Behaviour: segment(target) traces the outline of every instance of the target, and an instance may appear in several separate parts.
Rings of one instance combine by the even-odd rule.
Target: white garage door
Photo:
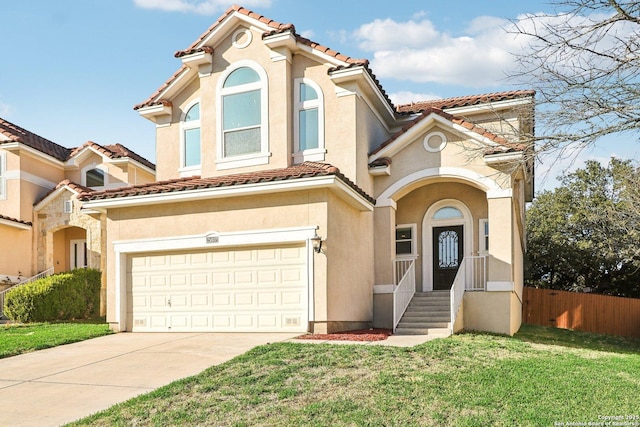
[[[127,321],[133,331],[182,332],[199,331],[232,332],[278,332],[282,331],[303,332],[307,329],[307,259],[305,246],[261,247],[189,253],[180,252],[133,255],[128,258]]]

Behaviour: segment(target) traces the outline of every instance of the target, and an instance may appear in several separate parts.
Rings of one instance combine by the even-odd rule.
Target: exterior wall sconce
[[[321,252],[323,242],[321,237],[316,234],[313,238],[310,239],[312,243],[314,251],[314,252],[319,253]]]

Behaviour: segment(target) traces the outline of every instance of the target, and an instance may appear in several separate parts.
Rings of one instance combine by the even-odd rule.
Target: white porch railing
[[[409,260],[396,260],[394,267],[395,271],[395,279],[393,295],[393,332],[395,333],[396,327],[415,293],[415,259]]]
[[[486,290],[487,274],[487,257],[483,255],[481,256],[465,256],[456,275],[450,291],[450,299],[451,333],[454,333],[454,327],[458,311],[462,302],[465,291],[482,291]]]
[[[33,282],[40,279],[51,275],[54,271],[54,266],[46,270],[20,282],[0,292],[0,318],[4,316],[4,310],[5,296],[7,292],[16,288],[23,285]]]

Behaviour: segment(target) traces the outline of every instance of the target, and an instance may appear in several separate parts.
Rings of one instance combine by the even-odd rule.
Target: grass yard
[[[222,365],[211,368],[196,376],[182,380],[119,405],[81,421],[77,425],[197,425],[252,426],[256,425],[325,426],[333,425],[462,426],[553,426],[557,423],[603,422],[602,416],[640,417],[640,341],[594,335],[533,326],[523,325],[521,332],[514,338],[484,334],[464,334],[432,341],[410,349],[379,346],[279,343],[259,347]]]
[[[61,323],[8,324],[6,325],[0,325],[0,358],[12,356],[37,350],[48,348],[80,341],[105,335],[112,333],[103,318],[99,323],[85,321],[83,322]]]

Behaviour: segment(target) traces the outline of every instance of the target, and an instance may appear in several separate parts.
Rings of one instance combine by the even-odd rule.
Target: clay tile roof
[[[204,52],[209,54],[213,54],[213,48],[212,48],[208,46],[202,46],[204,47],[197,48],[193,48],[186,50],[179,51],[175,52],[174,57],[179,58],[189,55],[201,52]]]
[[[428,107],[423,110],[419,116],[414,119],[395,134],[370,153],[372,155],[377,153],[394,142],[402,135],[422,121],[426,117],[432,114],[436,114],[453,123],[463,127],[468,130],[478,134],[503,147],[500,148],[489,148],[487,153],[493,153],[509,151],[522,151],[526,149],[526,144],[522,144],[514,143],[500,136],[496,135],[481,127],[473,123],[445,112],[438,108],[434,107]]]
[[[197,177],[199,176],[156,182],[152,183],[85,193],[80,195],[79,199],[85,201],[121,198],[154,194],[169,193],[212,188],[240,186],[248,184],[273,182],[325,176],[335,176],[353,189],[359,194],[373,204],[375,200],[340,172],[338,168],[329,164],[313,162],[304,162],[304,163],[285,168],[205,178]]]
[[[0,133],[9,138],[9,141],[0,142],[0,144],[11,142],[16,142],[21,143],[29,147],[62,161],[66,160],[70,152],[69,149],[31,132],[24,129],[12,123],[0,118]]]
[[[0,220],[3,220],[13,222],[20,224],[29,225],[27,226],[32,226],[32,223],[30,222],[20,220],[10,217],[0,214]]]
[[[278,22],[240,6],[234,5],[228,9],[203,33],[185,50],[175,52],[174,56],[178,58],[207,49],[214,50],[209,47],[196,47],[205,39],[230,15],[236,12],[258,20],[273,29],[263,34],[263,38],[287,32],[291,32],[299,43],[307,45],[313,49],[321,52],[347,64],[346,66],[341,66],[330,69],[329,72],[336,71],[342,69],[361,66],[365,68],[370,75],[390,106],[393,108],[393,104],[369,66],[369,60],[365,59],[359,59],[350,57],[297,34],[294,25],[290,23],[282,23]],[[134,110],[150,106],[156,105],[159,101],[155,99],[187,68],[184,64],[158,89],[146,100],[138,105],[134,106]]]
[[[501,101],[534,96],[536,91],[530,90],[515,90],[513,91],[497,92],[493,93],[476,95],[455,97],[451,98],[423,101],[407,104],[397,106],[396,110],[400,113],[419,113],[430,108],[447,109],[452,108],[469,106],[484,103]]]
[[[73,149],[69,155],[70,158],[76,155],[86,147],[91,147],[111,159],[124,158],[129,158],[138,162],[148,167],[153,170],[155,170],[155,164],[134,152],[121,144],[107,145],[103,146],[92,141],[88,141],[82,145],[74,149]]]
[[[78,193],[78,194],[89,193],[93,191],[91,188],[80,185],[73,182],[68,179],[65,179],[57,184],[56,186],[45,194],[34,203],[34,206],[36,206],[45,199],[55,192],[61,188],[66,186],[72,190]]]

